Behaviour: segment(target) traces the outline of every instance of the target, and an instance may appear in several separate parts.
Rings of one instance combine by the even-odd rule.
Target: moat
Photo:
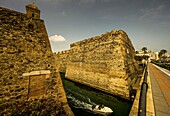
[[[67,98],[71,96],[72,97],[77,101],[79,102],[74,104],[78,105],[76,106],[79,107],[79,103],[83,102],[85,103],[89,103],[89,100],[91,103],[98,104],[102,104],[112,109],[114,113],[111,114],[111,116],[128,116],[132,105],[132,102],[130,102],[126,100],[116,97],[112,95],[107,94],[98,90],[94,89],[84,85],[65,79],[65,75],[64,73],[60,73],[63,81],[64,88],[66,92],[67,96]],[[69,104],[72,110],[75,115],[76,116],[94,116],[94,114],[85,110],[84,110],[80,108],[76,108],[72,107],[73,103],[71,102],[74,102],[69,100],[71,99],[68,99]]]

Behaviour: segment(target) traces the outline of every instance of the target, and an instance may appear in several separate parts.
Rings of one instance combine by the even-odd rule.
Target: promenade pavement
[[[156,116],[170,116],[170,71],[165,70],[158,66],[153,65],[155,64],[149,63],[149,76],[151,81],[151,85],[153,97],[155,112]]]

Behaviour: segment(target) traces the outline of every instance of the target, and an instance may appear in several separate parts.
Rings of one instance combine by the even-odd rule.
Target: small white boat
[[[92,107],[94,106],[94,108],[92,108],[92,110],[94,112],[99,114],[108,115],[112,113],[113,113],[112,109],[110,109],[110,108],[103,105],[97,105],[95,106],[93,105]]]
[[[83,110],[85,110],[94,114],[97,114],[106,116],[113,113],[112,109],[103,105],[97,105],[93,103],[90,101],[90,103],[85,103],[87,102],[80,101],[72,96],[67,96],[67,98],[71,100],[71,105],[75,108],[79,108]]]
[[[86,104],[86,107],[83,109],[88,110],[94,113],[95,114],[105,115],[105,116],[113,113],[112,109],[103,105],[96,105]]]

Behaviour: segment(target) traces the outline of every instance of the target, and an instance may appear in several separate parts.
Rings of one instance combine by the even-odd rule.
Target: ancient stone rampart
[[[60,78],[57,65],[54,59],[46,30],[45,25],[43,20],[39,19],[40,15],[40,11],[34,13],[35,9],[31,9],[31,11],[27,11],[30,14],[25,14],[4,8],[0,7],[0,104],[1,102],[0,111],[0,115],[29,115],[34,114],[39,115],[43,114],[44,115],[50,112],[54,115],[59,115],[59,113],[63,113],[68,116],[67,112],[71,112],[67,104],[66,98]],[[64,112],[63,106],[68,110]],[[29,10],[29,6],[27,6],[27,10]],[[50,105],[53,104],[53,106]]]
[[[71,51],[72,50],[67,50],[65,51],[57,52],[54,54],[56,59],[57,64],[59,64],[59,71],[65,73],[66,71],[66,66],[69,61],[69,55]]]
[[[60,66],[62,66],[63,71],[66,71],[66,78],[98,89],[121,97],[126,99],[130,99],[130,94],[134,83],[137,78],[137,71],[136,64],[134,59],[135,51],[133,46],[128,36],[124,31],[120,30],[119,31],[113,30],[113,31],[105,33],[100,36],[93,37],[79,42],[74,43],[70,45],[70,49],[68,52],[64,53],[56,53],[56,60],[60,62]]]

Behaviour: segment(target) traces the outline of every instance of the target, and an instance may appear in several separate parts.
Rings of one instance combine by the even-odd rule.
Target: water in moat
[[[132,105],[132,102],[130,102],[120,98],[114,96],[100,91],[84,85],[68,80],[64,78],[65,76],[65,74],[64,73],[60,73],[60,74],[62,78],[64,88],[66,92],[67,98],[70,106],[72,110],[75,115],[76,116],[97,116],[100,114],[94,114],[94,112],[92,112],[86,109],[85,106],[90,107],[89,104],[93,105],[97,105],[102,104],[107,107],[111,108],[114,111],[108,116],[128,116]]]

